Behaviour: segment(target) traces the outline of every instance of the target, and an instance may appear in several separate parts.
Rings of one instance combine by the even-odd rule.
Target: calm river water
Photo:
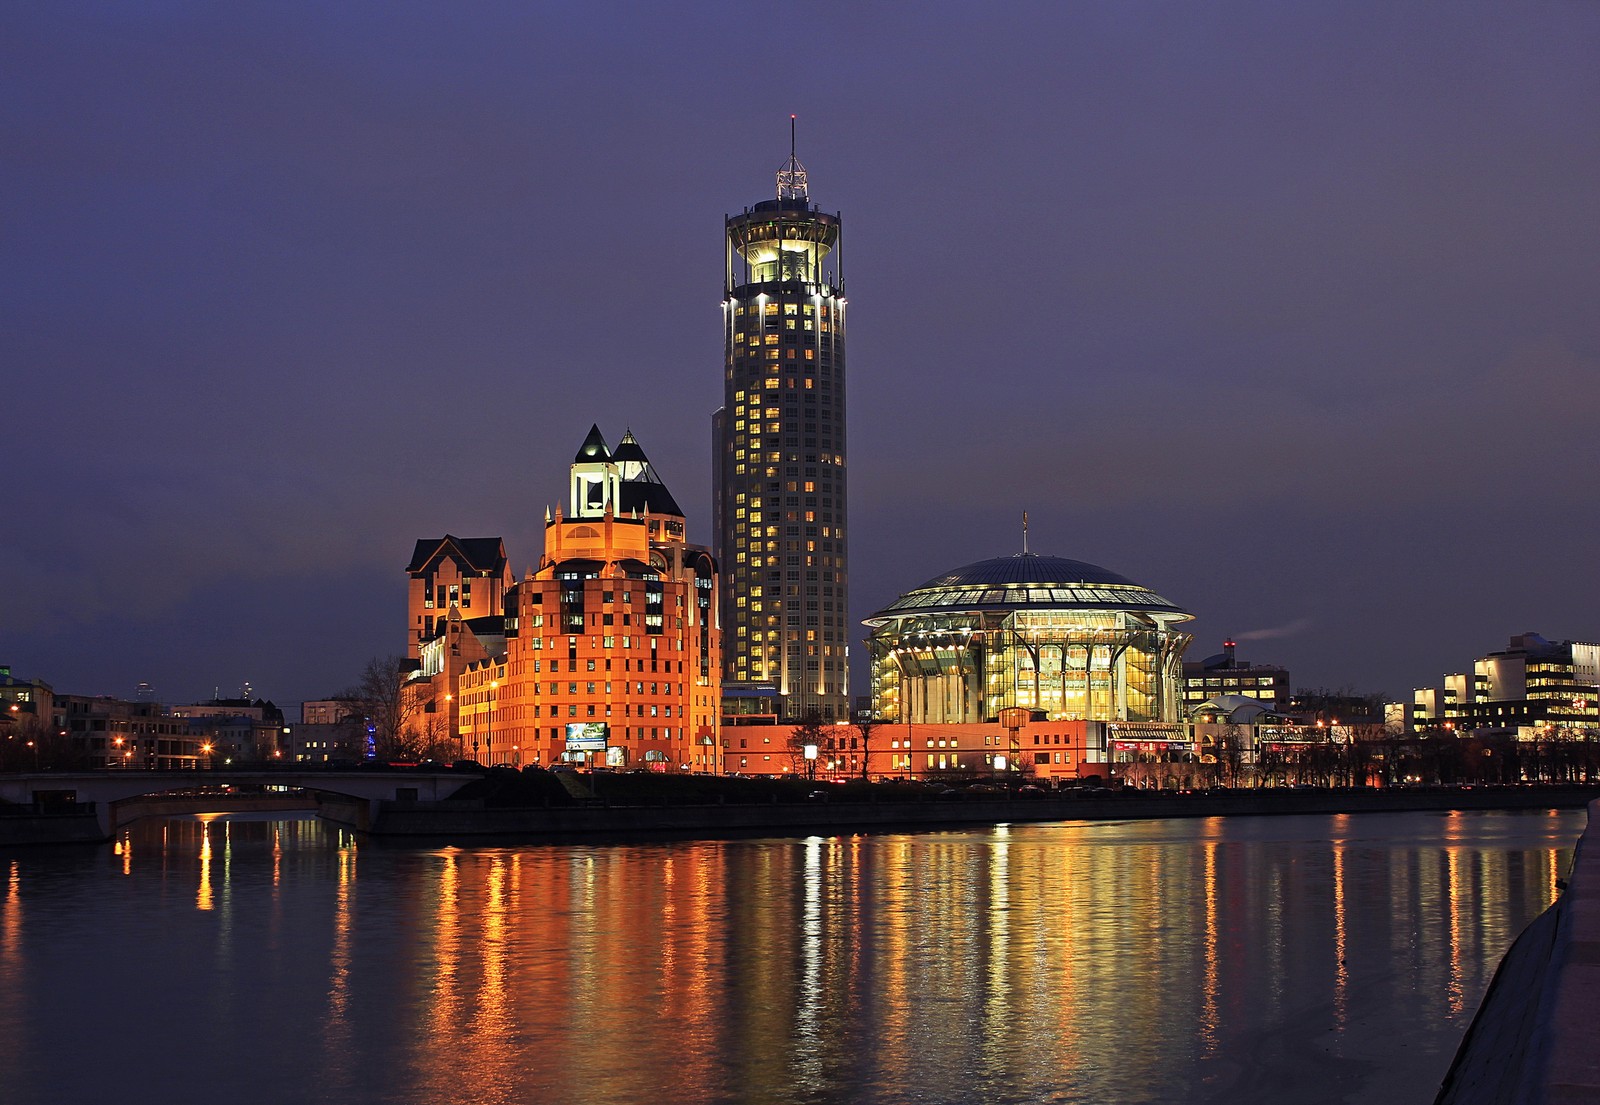
[[[1505,947],[1552,899],[1584,820],[1581,812],[1316,816],[1047,825],[846,837],[454,849],[371,844],[313,821],[179,820],[140,823],[113,846],[0,853],[0,1102],[31,1103],[620,1103],[1267,1102],[1429,1102]]]

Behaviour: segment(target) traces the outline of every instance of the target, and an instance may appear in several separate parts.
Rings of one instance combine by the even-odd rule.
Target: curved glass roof
[[[894,617],[966,611],[1017,609],[1072,609],[1127,610],[1142,613],[1170,613],[1188,619],[1189,613],[1147,588],[1102,567],[1075,560],[1029,554],[979,561],[937,577],[906,593],[870,618],[866,624],[879,624]]]

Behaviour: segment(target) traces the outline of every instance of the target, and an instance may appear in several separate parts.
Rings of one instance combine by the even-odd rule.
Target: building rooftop
[[[502,538],[496,537],[474,538],[460,538],[447,534],[441,539],[420,539],[416,542],[412,559],[407,568],[408,573],[418,573],[424,571],[435,557],[452,550],[471,568],[480,572],[498,571],[505,563]]]
[[[1189,613],[1149,589],[1107,569],[1081,561],[1026,553],[973,563],[931,579],[872,616],[866,624],[875,624],[897,615],[996,609],[1121,609],[1147,613],[1169,613],[1187,619]]]

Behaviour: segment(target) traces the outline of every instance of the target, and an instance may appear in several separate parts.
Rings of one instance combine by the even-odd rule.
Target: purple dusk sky
[[[1087,560],[1130,576],[1197,614],[1192,658],[1238,634],[1243,658],[1289,665],[1296,684],[1403,694],[1526,630],[1593,641],[1600,633],[1595,580],[1600,531],[1600,3],[671,4],[383,3],[11,4],[0,21],[5,518],[0,547],[0,663],[71,693],[129,695],[145,679],[169,702],[254,689],[286,705],[346,687],[369,656],[404,651],[404,567],[416,537],[503,535],[518,574],[538,561],[544,508],[564,496],[568,462],[593,421],[614,441],[630,426],[690,516],[690,539],[710,543],[710,415],[720,402],[721,218],[770,196],[794,111],[815,202],[843,214],[848,299],[851,606],[857,620],[943,570],[1018,550],[1024,508],[1033,551]]]

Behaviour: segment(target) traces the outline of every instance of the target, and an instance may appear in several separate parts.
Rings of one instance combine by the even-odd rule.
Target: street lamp
[[[464,740],[460,732],[454,712],[453,701],[453,694],[447,692],[445,699],[447,706],[447,723],[450,727],[451,732],[455,735],[458,747],[457,758],[465,759],[465,751]]]

